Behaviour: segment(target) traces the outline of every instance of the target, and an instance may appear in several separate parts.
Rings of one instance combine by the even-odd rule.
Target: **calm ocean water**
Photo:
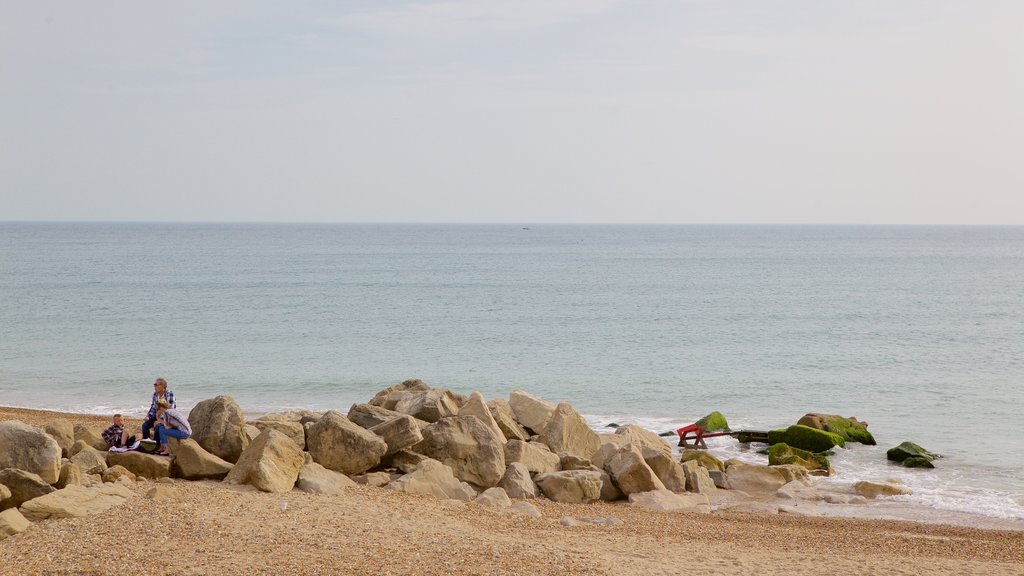
[[[786,426],[811,410],[866,419],[881,446],[840,451],[834,459],[839,475],[832,482],[899,477],[916,491],[908,500],[947,510],[977,510],[994,517],[1024,517],[1024,227],[911,227],[512,225],[304,225],[0,223],[0,404],[89,412],[144,412],[154,377],[165,376],[184,407],[217,394],[231,394],[250,412],[296,407],[346,409],[386,385],[414,377],[463,392],[478,390],[490,398],[520,387],[556,401],[569,400],[596,425],[634,420],[660,432],[720,409],[736,429]],[[884,449],[910,439],[946,456],[935,471],[908,471],[885,464]],[[733,456],[734,441],[715,442],[716,450]]]

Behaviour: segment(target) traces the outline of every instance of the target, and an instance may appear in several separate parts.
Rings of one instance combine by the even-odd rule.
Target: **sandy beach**
[[[144,571],[156,574],[593,574],[784,574],[818,572],[861,574],[1024,574],[1024,532],[892,521],[715,512],[710,515],[652,513],[623,503],[561,504],[541,499],[533,501],[543,515],[538,519],[471,503],[461,503],[365,486],[353,487],[337,497],[301,493],[265,494],[247,486],[231,486],[215,481],[139,480],[130,487],[136,496],[123,505],[91,517],[36,522],[25,532],[0,542],[0,574],[103,574]],[[56,417],[57,413],[0,407],[0,420],[17,419],[38,426]],[[107,418],[92,415],[58,414],[77,423],[104,425]],[[165,487],[165,496],[155,499],[145,496],[156,484]]]

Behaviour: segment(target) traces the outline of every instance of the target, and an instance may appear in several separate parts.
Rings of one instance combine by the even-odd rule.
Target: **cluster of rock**
[[[133,494],[125,487],[138,479],[178,478],[248,484],[268,493],[295,490],[332,495],[358,483],[505,508],[531,515],[540,515],[528,500],[542,497],[559,502],[624,501],[654,510],[710,513],[713,502],[725,507],[718,491],[772,493],[785,498],[855,503],[856,495],[823,495],[809,487],[808,473],[831,469],[819,456],[826,442],[841,446],[851,426],[836,426],[823,417],[820,429],[800,424],[779,432],[766,466],[731,460],[723,463],[704,451],[688,450],[677,460],[669,444],[652,432],[632,424],[606,434],[595,433],[569,403],[554,404],[521,390],[488,403],[478,391],[466,396],[413,379],[380,391],[367,403],[352,405],[347,413],[302,411],[268,414],[249,422],[234,399],[224,395],[200,402],[189,412],[192,438],[171,441],[173,459],[139,452],[107,452],[96,431],[57,420],[41,431],[16,421],[0,422],[0,536],[23,530],[30,520],[88,515],[124,501]],[[729,428],[721,414],[714,413],[703,420],[709,425]]]

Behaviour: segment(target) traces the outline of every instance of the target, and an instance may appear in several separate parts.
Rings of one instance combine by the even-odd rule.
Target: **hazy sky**
[[[1024,223],[1024,1],[812,0],[773,1],[453,0],[441,2],[61,2],[0,0],[0,220],[346,221],[511,222]]]

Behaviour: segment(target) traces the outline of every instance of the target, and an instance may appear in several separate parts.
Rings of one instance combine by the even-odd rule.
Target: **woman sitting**
[[[190,437],[192,432],[191,428],[186,418],[185,418],[165,400],[160,400],[157,404],[157,424],[155,429],[158,443],[161,445],[158,454],[169,456],[171,455],[168,445],[168,438],[173,437],[179,439],[185,439]]]

